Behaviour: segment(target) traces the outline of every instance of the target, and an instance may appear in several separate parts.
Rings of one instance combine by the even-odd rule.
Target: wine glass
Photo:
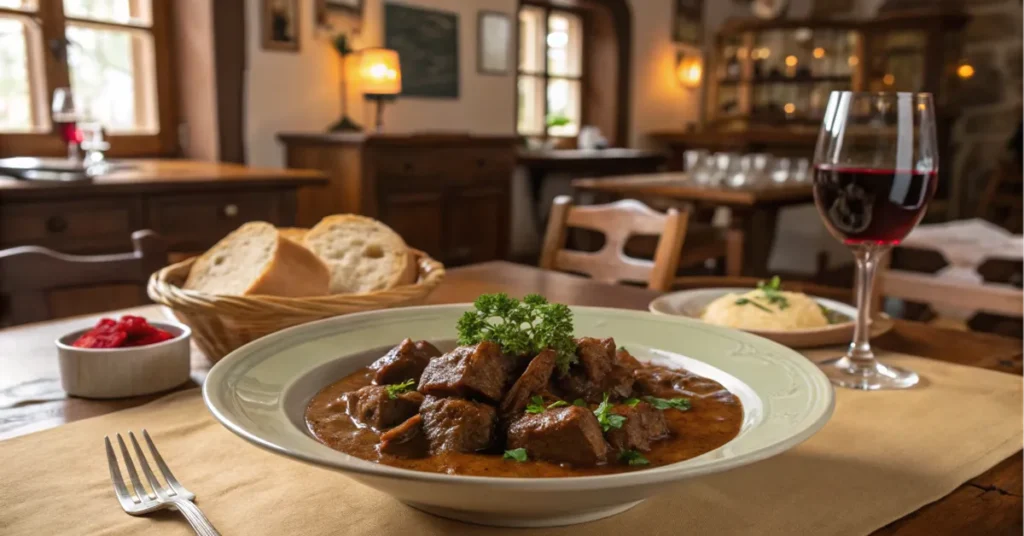
[[[831,234],[852,249],[856,262],[856,295],[858,312],[853,340],[846,355],[820,364],[827,376],[837,385],[865,390],[910,388],[920,380],[915,372],[879,363],[871,350],[868,327],[874,277],[880,260],[892,247],[900,243],[920,221],[936,188],[938,168],[936,129],[932,96],[926,93],[861,93],[831,92],[815,151],[813,186],[816,207]]]
[[[82,117],[82,112],[77,105],[71,89],[66,87],[54,89],[52,100],[52,120],[68,149],[68,158],[74,160],[80,160],[80,153],[79,146],[83,140],[83,136],[78,124]]]

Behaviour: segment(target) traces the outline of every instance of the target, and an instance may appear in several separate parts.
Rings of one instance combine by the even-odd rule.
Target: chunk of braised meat
[[[657,409],[645,402],[641,402],[632,407],[628,405],[615,405],[611,411],[626,418],[621,428],[609,430],[606,434],[606,439],[614,451],[619,452],[630,450],[646,451],[650,449],[650,443],[668,436],[669,432],[667,422],[662,411]]]
[[[581,398],[590,403],[599,403],[607,392],[612,399],[627,398],[631,396],[634,381],[633,372],[640,364],[624,350],[617,352],[614,338],[598,339],[585,337],[576,339],[579,363],[571,367],[568,374],[557,378],[557,384],[566,394],[567,399]]]
[[[385,429],[400,423],[417,413],[424,398],[422,394],[414,391],[399,394],[393,397],[389,395],[385,386],[378,386],[370,385],[345,395],[349,415],[360,424],[379,430]]]
[[[442,397],[459,397],[482,400],[495,404],[502,399],[512,366],[509,359],[502,355],[498,344],[485,341],[473,346],[463,346],[430,361],[423,373],[419,385],[419,391],[427,395]]]
[[[488,404],[457,398],[443,398],[427,396],[420,410],[423,421],[423,430],[433,452],[474,452],[488,448],[493,442],[496,417],[496,409]]]
[[[555,367],[557,354],[552,350],[548,349],[541,352],[531,360],[525,370],[508,391],[500,404],[500,413],[502,417],[506,421],[517,416],[523,412],[529,403],[530,396],[545,391]]]
[[[429,443],[422,427],[423,420],[421,415],[417,414],[391,429],[383,433],[380,438],[380,451],[386,454],[406,458],[419,458],[429,456]]]
[[[634,374],[635,381],[634,388],[637,394],[666,398],[680,397],[681,396],[696,399],[711,398],[727,404],[739,404],[739,399],[716,382],[684,370],[677,370],[655,365],[649,365],[636,370]]]
[[[588,408],[569,406],[549,410],[535,414],[526,414],[514,421],[508,430],[507,449],[524,448],[531,459],[538,459],[558,463],[565,463],[577,466],[592,466],[605,462],[609,448],[602,435],[601,427],[593,413]]]
[[[413,378],[418,384],[422,373],[432,358],[440,356],[441,352],[428,341],[419,341],[413,342],[410,338],[406,338],[386,354],[371,364],[369,368],[375,372],[373,382],[379,385],[400,383]]]

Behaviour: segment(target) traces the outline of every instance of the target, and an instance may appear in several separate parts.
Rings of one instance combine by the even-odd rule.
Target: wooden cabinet
[[[508,252],[510,216],[510,182],[516,162],[515,137],[446,135],[281,134],[280,138],[285,145],[288,167],[318,169],[328,174],[331,183],[326,188],[306,188],[299,192],[298,225],[313,226],[324,216],[337,213],[358,213],[378,218],[404,237],[407,243],[450,266],[505,258]]]
[[[169,251],[194,252],[205,250],[228,233],[247,221],[261,220],[284,226],[294,224],[297,191],[299,187],[326,183],[320,173],[251,168],[235,165],[200,162],[147,160],[125,162],[131,168],[94,179],[92,183],[52,184],[20,181],[0,177],[0,249],[25,245],[38,245],[67,253],[98,254],[131,251],[130,234],[136,230],[151,229],[167,240]]]

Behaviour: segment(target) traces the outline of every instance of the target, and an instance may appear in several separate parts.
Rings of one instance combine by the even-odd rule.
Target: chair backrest
[[[1011,285],[994,283],[974,284],[945,279],[933,274],[881,268],[876,284],[880,295],[940,307],[952,308],[969,312],[983,312],[1020,318],[1024,316],[1024,291]]]
[[[7,301],[6,311],[0,311],[0,322],[11,325],[50,319],[50,311],[48,293],[54,290],[88,286],[138,283],[144,301],[146,282],[151,274],[167,264],[168,259],[166,243],[160,236],[148,229],[132,233],[133,252],[121,254],[81,256],[62,254],[46,248],[35,246],[23,246],[0,251],[0,293]]]
[[[688,213],[682,213],[675,209],[660,213],[635,200],[623,200],[604,205],[575,207],[570,196],[559,196],[554,200],[543,245],[540,268],[573,272],[589,275],[596,280],[609,283],[630,282],[646,282],[648,288],[664,291],[670,288],[678,266],[688,221]],[[597,231],[605,236],[604,246],[596,252],[565,250],[569,227]],[[659,239],[653,262],[626,256],[623,249],[629,238],[634,235],[657,235]]]

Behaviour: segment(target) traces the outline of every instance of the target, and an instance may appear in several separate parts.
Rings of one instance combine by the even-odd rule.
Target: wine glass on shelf
[[[71,89],[67,87],[54,89],[51,112],[54,125],[68,149],[68,158],[77,161],[81,160],[80,145],[84,139],[78,123],[82,120],[82,111],[77,105]]]
[[[864,390],[909,388],[919,382],[917,373],[878,362],[870,347],[868,326],[875,274],[881,258],[894,246],[899,244],[921,220],[936,188],[938,168],[936,129],[932,96],[926,93],[860,93],[839,91],[831,93],[815,151],[813,186],[816,207],[831,234],[852,249],[856,262],[856,295],[858,312],[853,340],[846,355],[819,364],[827,376],[837,385]]]

